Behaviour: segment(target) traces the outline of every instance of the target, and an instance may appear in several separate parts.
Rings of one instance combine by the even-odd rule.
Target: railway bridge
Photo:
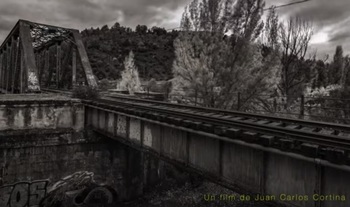
[[[95,177],[94,182],[98,187],[86,193],[86,203],[99,191],[103,193],[106,202],[113,200],[126,200],[142,195],[143,189],[150,183],[146,178],[152,173],[159,177],[161,163],[145,156],[148,155],[202,176],[212,181],[241,193],[246,200],[260,199],[277,205],[313,207],[350,206],[350,127],[346,125],[305,121],[231,111],[188,106],[107,94],[97,100],[80,100],[58,94],[48,93],[46,89],[69,90],[82,83],[97,87],[80,34],[77,30],[58,27],[20,20],[0,47],[0,88],[4,94],[0,96],[0,186],[0,206],[35,206],[56,192],[56,188],[68,185],[75,179],[86,184],[93,173]],[[48,186],[41,179],[47,179],[60,184]],[[158,163],[147,170],[146,163]],[[59,179],[70,174],[74,175],[60,180]]]

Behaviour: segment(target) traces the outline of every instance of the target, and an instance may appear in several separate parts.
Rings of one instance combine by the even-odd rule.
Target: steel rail
[[[177,117],[184,119],[195,120],[201,122],[209,123],[215,126],[236,127],[239,129],[260,134],[268,135],[272,135],[281,138],[287,138],[302,142],[310,143],[320,145],[324,147],[328,147],[346,150],[350,150],[350,139],[346,137],[332,135],[328,135],[317,133],[282,127],[252,123],[224,118],[216,117],[212,117],[205,115],[194,114],[190,112],[177,111],[173,109],[161,109],[154,106],[146,106],[134,103],[120,102],[116,102],[115,100],[105,99],[101,99],[96,102],[92,102],[98,106],[100,105],[107,104],[107,106],[116,107],[115,104],[126,107],[126,109],[137,109],[150,112],[157,112],[165,115],[169,115]]]
[[[331,129],[335,130],[340,131],[350,132],[350,126],[348,125],[323,122],[315,121],[300,120],[300,119],[285,118],[267,115],[256,114],[236,111],[219,109],[186,105],[182,104],[176,104],[158,101],[149,100],[134,98],[127,97],[123,96],[108,95],[105,97],[109,97],[115,99],[120,99],[134,101],[149,103],[175,107],[178,108],[191,109],[198,110],[198,111],[202,110],[208,113],[210,112],[217,113],[223,113],[223,114],[235,116],[247,118],[253,118],[259,120],[275,121],[287,124],[294,124],[303,126],[307,127],[307,126],[311,127],[320,128]]]

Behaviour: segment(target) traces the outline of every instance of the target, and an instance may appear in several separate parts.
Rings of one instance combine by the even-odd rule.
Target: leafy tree
[[[177,93],[177,91],[184,92],[186,96],[191,96],[199,94],[203,99],[202,101],[204,106],[215,106],[214,100],[220,97],[214,91],[214,87],[216,87],[218,80],[214,75],[215,71],[224,68],[224,56],[228,56],[228,44],[225,44],[218,35],[213,36],[209,36],[205,33],[181,33],[174,43],[175,51],[175,60],[173,66],[173,71],[174,77],[173,84],[174,86],[173,93]],[[221,49],[222,56],[220,58],[218,53]],[[217,67],[212,67],[214,65]]]
[[[229,30],[230,30],[237,36],[248,38],[251,40],[256,38],[260,33],[263,27],[263,22],[261,21],[261,17],[265,4],[263,0],[201,0],[203,1],[193,0],[185,9],[182,18],[180,27],[186,31],[206,31],[224,33]]]
[[[88,86],[81,85],[74,88],[73,91],[72,97],[74,98],[85,99],[89,100],[98,99],[100,96],[99,92],[97,88],[95,88]]]
[[[331,65],[331,67],[329,71],[330,83],[333,84],[338,84],[343,85],[343,80],[342,80],[344,69],[344,64],[343,49],[341,45],[338,45],[336,48],[335,55],[334,53],[333,61]]]
[[[146,25],[138,25],[136,28],[136,33],[141,34],[146,34],[148,29]]]
[[[130,51],[129,55],[125,60],[124,65],[125,69],[122,73],[121,75],[122,79],[120,83],[119,84],[118,89],[122,90],[126,90],[129,91],[130,94],[134,94],[134,92],[139,91],[140,91],[141,87],[141,83],[139,79],[139,74],[134,62],[134,55],[132,51]]]
[[[253,41],[257,39],[260,35],[264,26],[264,24],[261,18],[263,13],[263,9],[265,6],[265,2],[262,0],[237,0],[235,5],[234,1],[226,1],[225,4],[223,20],[229,22],[225,25],[226,30],[232,30],[234,36],[243,38],[246,41]]]
[[[275,10],[275,7],[271,7],[269,10],[269,11],[265,25],[264,32],[264,38],[266,38],[262,41],[265,42],[267,47],[271,48],[272,49],[277,49],[277,48],[279,45],[279,39],[278,35],[279,27],[279,18]]]
[[[153,78],[148,82],[147,87],[147,92],[149,92],[153,90],[153,89],[157,84],[156,80]]]
[[[101,29],[101,31],[103,31],[104,32],[109,30],[109,29],[108,25],[104,25]]]
[[[175,41],[174,45],[176,58],[173,67],[174,78],[173,83],[173,93],[179,91],[183,91],[187,97],[195,95],[200,97],[200,101],[203,105],[207,106],[223,108],[235,108],[236,104],[237,90],[244,93],[243,103],[247,103],[251,99],[257,94],[270,89],[276,82],[270,78],[276,79],[276,67],[270,63],[277,61],[271,56],[264,60],[259,45],[254,42],[261,32],[263,25],[261,19],[264,2],[259,0],[238,0],[236,5],[233,1],[215,1],[217,0],[199,2],[195,0],[185,10],[181,26],[191,25],[192,28],[184,28],[188,32],[183,32]],[[223,38],[223,32],[229,29],[234,33],[231,37]],[[188,30],[201,31],[203,32],[191,32]],[[269,63],[272,68],[267,67]]]
[[[315,69],[317,72],[317,76],[314,82],[313,83],[313,88],[315,88],[326,87],[327,83],[327,65],[322,60],[318,60],[316,63]]]
[[[155,26],[151,28],[151,33],[158,35],[159,36],[168,34],[167,33],[167,32],[164,28],[156,27]]]
[[[116,22],[112,27],[111,29],[120,29],[120,27],[121,27],[119,22]]]
[[[348,54],[346,57],[345,55],[344,62],[344,71],[342,77],[343,77],[342,82],[344,87],[347,88],[350,86],[350,58]]]

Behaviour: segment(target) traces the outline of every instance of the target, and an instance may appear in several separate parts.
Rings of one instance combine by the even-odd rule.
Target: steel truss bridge
[[[0,48],[0,90],[4,93],[23,93],[40,92],[42,88],[69,89],[73,88],[76,84],[85,84],[94,87],[98,85],[93,74],[81,36],[78,30],[37,23],[24,20],[19,20],[2,44]]]

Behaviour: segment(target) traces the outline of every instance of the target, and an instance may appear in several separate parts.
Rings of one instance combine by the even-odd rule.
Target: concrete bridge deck
[[[332,163],[326,160],[311,158],[298,154],[242,141],[236,138],[222,136],[190,129],[186,127],[177,126],[171,123],[160,122],[156,119],[146,118],[129,114],[120,108],[116,101],[116,108],[110,105],[106,106],[102,103],[85,105],[86,115],[86,124],[97,132],[140,150],[154,154],[167,161],[173,163],[200,174],[213,181],[237,191],[252,195],[266,195],[271,196],[273,201],[288,206],[303,206],[307,207],[316,206],[350,206],[349,178],[350,166]]]

